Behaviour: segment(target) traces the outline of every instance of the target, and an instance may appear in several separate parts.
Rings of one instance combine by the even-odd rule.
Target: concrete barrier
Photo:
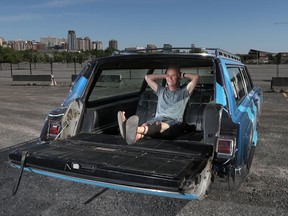
[[[13,75],[12,78],[12,85],[54,85],[52,86],[57,85],[56,81],[53,75]]]
[[[277,92],[282,92],[280,91],[288,92],[288,77],[272,77],[271,84],[271,89]]]

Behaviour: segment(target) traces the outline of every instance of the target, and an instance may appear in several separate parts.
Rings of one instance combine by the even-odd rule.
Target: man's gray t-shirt
[[[176,90],[170,90],[167,88],[160,85],[158,85],[157,91],[156,93],[158,97],[158,100],[156,113],[155,118],[161,117],[170,118],[175,120],[179,122],[183,122],[183,116],[185,109],[186,105],[190,95],[186,87],[179,88]]]

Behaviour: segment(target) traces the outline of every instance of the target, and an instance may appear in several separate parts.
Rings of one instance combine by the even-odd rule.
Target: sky
[[[33,40],[40,41],[40,37],[46,37],[67,38],[68,30],[76,30],[76,37],[88,37],[93,41],[102,41],[105,49],[108,45],[108,41],[114,39],[118,41],[118,50],[137,46],[144,47],[148,44],[155,44],[158,48],[167,43],[175,47],[189,47],[193,44],[198,47],[220,48],[238,54],[247,54],[250,49],[254,49],[271,52],[288,52],[288,0],[162,0],[1,0],[0,13],[0,36],[7,40]]]

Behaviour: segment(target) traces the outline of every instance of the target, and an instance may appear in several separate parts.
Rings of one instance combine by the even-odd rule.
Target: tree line
[[[81,64],[85,61],[94,58],[104,57],[107,56],[111,56],[112,54],[115,50],[110,48],[108,48],[104,50],[95,50],[79,52],[72,52],[62,51],[64,52],[55,51],[47,53],[42,51],[32,50],[16,51],[11,48],[5,47],[0,46],[0,64],[2,63],[6,63],[17,64],[22,62],[45,63],[57,62],[62,63],[68,63],[77,62]]]
[[[22,62],[39,63],[50,63],[54,62],[63,63],[69,63],[76,62],[82,64],[83,62],[93,58],[105,57],[106,56],[111,56],[115,50],[110,48],[103,50],[96,50],[77,52],[69,52],[65,51],[61,52],[57,51],[50,52],[48,53],[36,50],[15,51],[11,48],[5,47],[0,46],[0,64],[5,63],[17,64]],[[246,55],[242,55],[238,54],[239,55],[243,63],[253,63],[257,62],[258,56],[251,54]],[[278,64],[280,63],[280,53],[274,56],[270,55],[267,63]]]

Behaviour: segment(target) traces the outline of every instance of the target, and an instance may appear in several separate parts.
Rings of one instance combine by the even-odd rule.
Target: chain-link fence
[[[64,80],[66,81],[71,80],[71,75],[79,73],[84,65],[85,64],[73,63],[39,63],[21,62],[23,63],[16,64],[2,63],[0,67],[0,77],[7,77],[5,78],[11,77],[12,79],[13,75],[54,75],[57,79],[58,80]]]
[[[37,64],[27,62],[23,62],[18,64],[14,64],[2,63],[0,67],[0,77],[11,77],[14,75],[27,75],[31,74],[36,75],[48,75],[53,74],[57,80],[71,80],[71,75],[79,73],[85,64],[73,63],[51,63],[53,64],[47,63],[35,63]],[[253,80],[272,80],[272,77],[278,76],[283,77],[288,77],[288,64],[273,65],[267,64],[260,65],[247,65],[249,71]]]
[[[261,65],[247,65],[247,67],[251,76],[253,80],[272,80],[272,77],[278,77],[276,76],[283,77],[288,77],[288,64],[273,65],[268,64],[265,64]]]

